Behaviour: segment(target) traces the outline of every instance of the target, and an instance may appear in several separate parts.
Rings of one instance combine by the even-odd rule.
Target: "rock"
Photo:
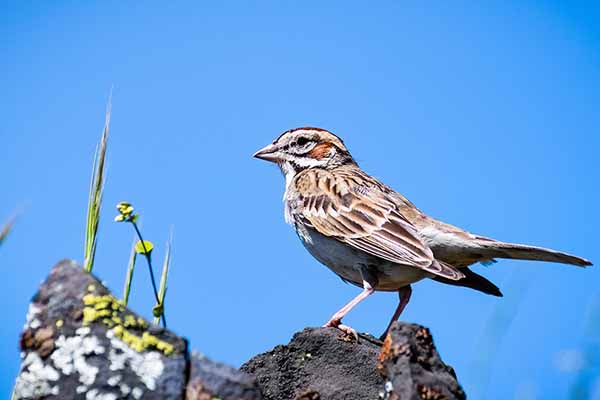
[[[256,385],[254,380],[251,376],[225,364],[214,362],[198,353],[193,353],[191,359],[191,366],[189,382],[187,386],[186,400],[211,400],[217,398],[223,400],[258,400],[262,399],[260,391]]]
[[[465,399],[466,395],[458,382],[453,368],[443,363],[434,345],[430,330],[419,325],[395,322],[386,338],[380,355],[378,368],[387,379],[386,392],[386,397],[392,400],[400,399],[405,400],[442,400]]]
[[[377,399],[384,390],[384,380],[377,371],[377,357],[380,351],[381,342],[370,336],[362,336],[358,342],[344,335],[336,328],[309,328],[295,334],[289,344],[284,346],[276,346],[273,350],[256,356],[242,366],[240,370],[253,374],[256,378],[265,399],[270,400],[326,400],[333,399],[358,400]]]
[[[32,300],[21,340],[22,362],[14,393],[15,399],[52,398],[69,399],[73,398],[98,399],[181,399],[185,390],[187,362],[187,342],[171,332],[150,323],[124,307],[100,282],[71,261],[63,261],[55,267]]]
[[[195,353],[190,358],[186,339],[147,321],[128,309],[96,278],[71,261],[64,261],[55,266],[32,300],[20,342],[22,360],[12,399],[75,399],[98,400],[135,399],[236,400],[366,400],[375,399],[398,400],[460,400],[466,397],[452,368],[443,363],[436,350],[429,329],[413,324],[395,323],[384,343],[369,335],[361,335],[358,341],[333,328],[308,328],[294,335],[289,344],[277,346],[272,350],[254,357],[238,370]]]
[[[88,400],[145,399],[178,399],[201,400],[217,398],[224,400],[260,400],[260,394],[252,379],[245,374],[225,365],[215,363],[205,358],[195,357],[190,362],[185,339],[147,321],[125,307],[95,278],[70,261],[64,261],[55,266],[32,300],[20,344],[22,352],[22,363],[15,385],[13,399],[84,399]],[[185,391],[189,374],[191,379],[190,389]],[[202,391],[193,391],[202,384]]]
[[[242,370],[254,375],[265,399],[270,400],[362,400],[369,399],[410,400],[444,400],[465,399],[465,395],[457,380],[453,369],[442,362],[435,348],[429,330],[418,325],[396,322],[384,343],[369,335],[361,335],[358,343],[334,328],[309,328],[295,334],[288,345],[276,347],[272,350],[254,357],[242,366]]]

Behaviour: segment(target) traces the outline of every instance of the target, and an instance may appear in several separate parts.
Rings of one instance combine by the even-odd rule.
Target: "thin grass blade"
[[[84,269],[89,272],[92,272],[96,250],[97,240],[97,234],[99,225],[100,213],[103,192],[105,181],[105,164],[107,145],[110,123],[112,104],[112,92],[108,101],[104,126],[100,142],[95,152],[88,202],[84,250]]]
[[[16,221],[16,216],[13,216],[4,224],[0,230],[0,246],[5,241],[8,235],[12,229]]]
[[[166,328],[166,319],[164,313],[164,303],[166,295],[168,274],[170,266],[171,253],[172,243],[172,239],[173,235],[171,230],[166,246],[166,250],[160,282],[158,295],[159,299],[158,303],[155,307],[155,314],[154,323],[157,324],[159,323],[161,316],[163,319],[163,324]]]
[[[123,302],[125,306],[127,306],[130,293],[131,287],[135,266],[137,256],[137,252],[135,248],[136,242],[135,237],[134,239],[128,265],[124,287],[123,296]]]

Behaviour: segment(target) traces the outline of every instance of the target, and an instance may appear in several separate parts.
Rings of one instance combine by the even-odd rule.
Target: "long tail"
[[[576,256],[550,249],[540,247],[525,245],[501,242],[495,240],[482,237],[478,237],[477,241],[480,246],[480,249],[484,252],[486,257],[495,258],[500,258],[543,261],[575,265],[582,267],[591,266],[592,264],[589,260]]]

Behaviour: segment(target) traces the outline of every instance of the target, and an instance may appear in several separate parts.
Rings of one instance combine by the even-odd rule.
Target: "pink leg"
[[[398,290],[399,298],[399,303],[385,331],[380,338],[380,340],[384,340],[388,333],[390,329],[392,324],[398,319],[406,306],[409,303],[412,292],[412,287],[409,285],[402,288]]]
[[[364,282],[364,288],[362,292],[331,317],[324,327],[335,327],[341,330],[347,334],[354,336],[358,339],[358,336],[355,330],[348,326],[341,324],[341,319],[359,303],[375,291],[368,283]]]

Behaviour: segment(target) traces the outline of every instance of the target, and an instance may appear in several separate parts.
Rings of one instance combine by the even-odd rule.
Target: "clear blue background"
[[[0,331],[0,397],[7,397],[19,366],[18,339],[30,298],[51,267],[62,258],[82,259],[86,203],[93,151],[100,135],[108,92],[114,83],[112,131],[109,144],[107,180],[95,273],[120,294],[132,238],[131,227],[112,222],[117,201],[129,200],[141,214],[143,233],[157,245],[156,264],[160,264],[171,223],[176,234],[167,305],[169,326],[211,357],[236,365],[283,342],[302,327],[319,325],[358,292],[311,258],[283,219],[283,178],[274,166],[251,158],[252,153],[289,128],[307,125],[321,126],[340,134],[363,168],[411,198],[424,212],[482,235],[557,248],[599,261],[598,226],[600,123],[600,15],[591,2],[514,1],[510,2],[433,2],[426,7],[418,2],[213,2],[20,2],[0,5],[0,221],[7,220],[14,208],[23,210],[13,232],[0,249],[2,327]],[[454,366],[467,393],[474,399],[571,399],[578,388],[599,394],[598,367],[585,362],[596,346],[600,328],[590,323],[598,296],[599,269],[503,260],[491,267],[475,267],[504,289],[503,300],[434,282],[419,282],[403,319],[430,327],[444,360]],[[351,313],[346,322],[360,330],[380,334],[396,304],[395,294],[376,294]],[[134,281],[132,307],[150,317],[152,302],[147,273],[141,263]]]

